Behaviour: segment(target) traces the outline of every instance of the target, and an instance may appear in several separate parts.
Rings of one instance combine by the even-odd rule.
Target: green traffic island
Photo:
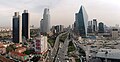
[[[73,41],[70,41],[68,47],[68,53],[71,52],[75,51],[76,49],[72,42]]]
[[[86,56],[85,51],[83,49],[79,49],[79,55],[82,56]]]
[[[11,46],[6,47],[6,52],[8,53],[12,51],[15,51],[16,47],[13,45],[9,45]]]
[[[52,46],[50,47],[54,47],[55,41],[54,39],[48,38],[48,43]]]
[[[65,34],[64,34],[60,37],[59,41],[60,39],[60,42],[63,42],[64,44],[64,42],[67,37],[67,33]]]
[[[73,41],[70,41],[68,47],[68,52],[67,50],[68,56],[73,57],[75,54],[74,53],[76,49],[75,48],[72,42]]]
[[[34,50],[27,50],[24,52],[22,53],[28,55],[33,54]]]
[[[48,36],[48,43],[52,46],[50,47],[54,47],[55,42],[57,35],[58,34],[54,34],[56,35]]]
[[[75,59],[76,62],[81,62],[80,59]]]
[[[52,35],[54,36],[48,37],[48,43],[52,46],[50,47],[54,47],[55,41],[57,37],[57,35]],[[63,34],[60,38],[60,40],[59,38],[60,42],[64,42],[67,37],[67,34]]]
[[[72,42],[73,41],[70,41],[68,47],[68,57],[72,57],[76,59],[75,60],[76,62],[80,62],[79,59],[78,55],[76,53],[76,49]]]

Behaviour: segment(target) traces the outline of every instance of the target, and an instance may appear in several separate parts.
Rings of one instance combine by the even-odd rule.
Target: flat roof
[[[120,50],[118,49],[100,49],[96,55],[96,57],[104,58],[113,59],[120,59]],[[108,53],[106,55],[106,50]]]
[[[14,62],[14,61],[6,58],[2,56],[0,56],[0,61],[5,62]]]

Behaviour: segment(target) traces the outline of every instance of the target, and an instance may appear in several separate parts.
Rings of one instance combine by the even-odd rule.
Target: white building
[[[120,50],[118,49],[105,49],[101,48],[100,50],[99,48],[98,54],[97,52],[96,57],[102,58],[113,59],[120,59]],[[107,53],[106,54],[106,52],[107,52]]]
[[[34,42],[35,48],[34,46],[35,51],[40,53],[43,54],[48,50],[47,43],[47,36],[41,36],[43,35],[40,36],[35,38]]]
[[[113,27],[112,31],[111,35],[112,33],[112,39],[117,39],[119,36],[118,29],[114,28]]]

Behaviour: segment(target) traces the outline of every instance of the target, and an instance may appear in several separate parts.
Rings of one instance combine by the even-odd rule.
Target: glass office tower
[[[87,28],[88,16],[86,12],[84,7],[82,5],[78,13],[76,13],[76,22],[75,20],[76,25],[76,29],[80,36],[85,37],[87,36]]]
[[[30,39],[30,34],[29,21],[29,15],[28,10],[24,10],[24,13],[22,13],[22,37],[23,35],[26,39]]]
[[[22,34],[21,22],[19,12],[15,12],[15,15],[13,17],[13,33],[12,31],[13,35],[13,41],[14,43],[18,43],[22,42],[22,36],[21,38]]]
[[[104,23],[100,22],[99,24],[99,28],[98,32],[100,33],[104,33]]]

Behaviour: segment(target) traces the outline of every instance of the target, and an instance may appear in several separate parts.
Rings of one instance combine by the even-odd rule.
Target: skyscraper
[[[60,25],[60,32],[63,32],[64,26],[65,25]]]
[[[22,15],[22,36],[23,36],[27,39],[31,38],[30,37],[30,33],[29,24],[29,15],[28,10],[24,10],[24,13]]]
[[[92,25],[93,24],[92,21],[88,21],[88,33],[92,33],[93,30]]]
[[[43,25],[44,20],[42,19],[41,18],[40,25],[40,32],[42,33],[44,30],[44,23]]]
[[[50,32],[50,17],[49,10],[50,9],[46,8],[44,10],[43,18],[40,23],[42,25],[39,25],[43,27],[39,28],[42,30],[39,30],[43,33],[47,33]]]
[[[97,19],[93,19],[93,32],[97,32]]]
[[[104,33],[104,25],[101,21],[99,24],[99,28],[98,32],[100,33]]]
[[[77,31],[82,37],[86,37],[87,35],[87,28],[88,16],[86,12],[84,7],[82,5],[78,13],[76,13],[76,21],[75,22]]]
[[[18,43],[22,41],[22,36],[21,38],[22,33],[22,29],[20,17],[19,12],[15,12],[15,15],[13,17],[13,41],[14,43]]]

